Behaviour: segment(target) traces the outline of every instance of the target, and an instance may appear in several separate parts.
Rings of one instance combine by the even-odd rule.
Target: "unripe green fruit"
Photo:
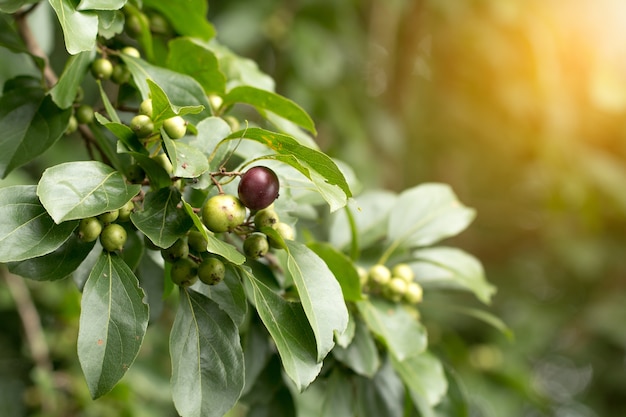
[[[380,264],[378,264],[371,267],[368,272],[368,278],[370,282],[372,282],[381,287],[387,285],[391,279],[391,273],[389,269],[385,266]]]
[[[208,242],[200,231],[193,230],[189,232],[188,239],[188,245],[190,250],[198,253],[202,253],[207,251]]]
[[[94,217],[89,217],[81,220],[79,224],[79,230],[78,234],[80,239],[86,242],[91,242],[97,239],[100,235],[102,231],[103,227],[99,220]]]
[[[109,252],[117,251],[121,251],[127,239],[127,232],[122,226],[118,224],[113,223],[104,227],[100,236],[100,241],[104,249]]]
[[[113,210],[99,215],[98,218],[103,224],[107,224],[112,223],[119,218],[119,210]]]
[[[64,133],[68,135],[75,132],[77,130],[78,126],[78,122],[75,116],[73,114],[69,119],[68,124]]]
[[[93,122],[94,116],[94,111],[92,107],[86,104],[84,104],[79,106],[76,110],[75,115],[76,119],[79,124],[88,124]]]
[[[164,260],[168,262],[172,263],[179,259],[188,257],[189,252],[189,247],[186,239],[180,238],[173,245],[168,248],[161,250],[161,254]]]
[[[91,67],[91,72],[95,79],[108,79],[111,77],[113,70],[113,64],[108,59],[104,58],[98,58],[92,62]]]
[[[220,194],[210,198],[203,206],[201,210],[202,214],[202,221],[209,230],[216,233],[231,231],[244,222],[246,214],[246,209],[236,196],[224,194]]]
[[[131,78],[131,74],[127,67],[123,64],[119,64],[114,67],[111,77],[111,80],[115,83],[119,85],[124,84],[129,82]]]
[[[83,86],[78,86],[76,92],[75,98],[74,99],[74,103],[77,104],[82,102],[84,98],[84,89],[81,87]]]
[[[396,265],[392,268],[391,273],[393,277],[398,277],[404,279],[408,283],[412,282],[415,276],[413,271],[409,264],[401,263]]]
[[[127,15],[124,27],[128,34],[132,37],[138,37],[142,32],[142,27],[144,26],[147,28],[149,25],[149,20],[147,16],[142,13],[138,13],[140,14],[135,14]]]
[[[407,285],[406,293],[404,294],[404,298],[408,303],[413,304],[417,304],[422,301],[423,297],[423,290],[420,284],[416,282],[412,282]]]
[[[119,213],[118,220],[120,222],[126,222],[130,220],[130,216],[134,210],[135,206],[133,200],[129,200],[123,207],[119,209]]]
[[[254,217],[254,223],[256,228],[260,229],[263,227],[274,227],[279,223],[279,218],[275,210],[268,207],[257,212]]]
[[[359,277],[359,282],[360,280],[361,287],[365,287],[367,285],[368,279],[368,273],[366,269],[360,266],[356,266],[356,270]]]
[[[149,98],[142,101],[139,107],[138,112],[140,115],[145,115],[151,118],[152,117],[153,109],[152,100]]]
[[[283,240],[295,240],[295,232],[293,228],[289,224],[281,222],[277,222],[273,227],[276,232],[281,236]],[[282,247],[277,242],[269,236],[269,242],[271,247],[277,249]]]
[[[130,123],[130,127],[140,139],[151,135],[154,130],[154,125],[150,117],[141,114],[132,118]]]
[[[175,261],[172,266],[170,272],[170,276],[173,282],[177,285],[184,287],[188,287],[194,284],[198,279],[198,265],[192,260],[188,258],[182,258]]]
[[[266,255],[269,250],[269,243],[266,235],[262,233],[258,232],[254,232],[245,239],[243,244],[243,248],[245,255],[253,259],[257,259]]]
[[[122,48],[120,52],[123,54],[133,57],[138,58],[141,56],[139,51],[135,48],[131,46],[127,46],[123,48]]]
[[[388,298],[396,302],[400,301],[406,293],[408,285],[406,281],[402,278],[392,277],[385,287],[383,289],[383,294]]]
[[[173,166],[167,155],[164,152],[153,157],[152,156],[152,160],[156,162],[170,175],[173,171]]]
[[[180,116],[175,116],[164,120],[163,124],[163,128],[165,132],[170,139],[178,139],[183,137],[186,133],[186,121]]]
[[[146,175],[144,169],[140,165],[136,164],[131,164],[133,165],[128,166],[126,170],[126,177],[129,182],[134,183],[142,183],[144,180]]]
[[[214,257],[209,257],[204,260],[200,265],[198,269],[198,275],[200,280],[204,283],[208,285],[213,285],[217,284],[223,280],[225,275],[225,267],[221,260]]]
[[[169,23],[164,16],[157,13],[155,13],[149,16],[149,25],[150,29],[153,33],[163,35],[167,35],[171,34],[171,28]]]

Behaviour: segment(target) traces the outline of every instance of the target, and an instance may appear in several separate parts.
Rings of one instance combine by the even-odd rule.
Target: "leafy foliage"
[[[309,395],[320,395],[323,415],[399,416],[434,409],[447,399],[448,383],[441,360],[428,349],[427,331],[420,318],[421,282],[427,291],[450,287],[468,291],[487,304],[495,289],[486,282],[479,260],[450,247],[428,247],[467,228],[475,212],[461,204],[448,185],[427,183],[397,194],[380,190],[354,196],[349,166],[326,155],[315,144],[316,126],[307,112],[294,102],[273,91],[273,81],[252,62],[235,54],[216,40],[214,27],[205,20],[206,1],[132,3],[112,0],[50,1],[62,29],[69,58],[57,80],[46,66],[40,79],[17,77],[7,82],[0,98],[0,124],[8,133],[0,142],[0,173],[2,177],[36,158],[59,140],[82,140],[91,160],[75,160],[47,166],[37,184],[0,188],[0,259],[14,273],[37,281],[58,281],[71,276],[82,293],[77,341],[79,361],[92,399],[112,392],[139,356],[149,326],[167,306],[176,312],[170,325],[171,391],[175,408],[182,416],[222,416],[241,404],[251,407],[249,415],[295,414]],[[205,212],[206,201],[218,194],[234,194],[244,168],[261,163],[275,169],[281,184],[280,196],[268,210],[275,210],[276,224],[255,225],[255,210],[246,209],[243,221],[218,231],[209,220],[222,217],[230,222],[237,217],[226,204]],[[86,100],[80,93],[88,87],[97,92],[95,119],[75,128],[75,108]],[[371,267],[387,270],[401,262],[409,264],[416,277],[374,277]],[[243,249],[252,234],[270,250],[259,258]],[[185,134],[167,136],[167,120],[183,117]],[[109,60],[113,74],[88,73],[94,59]],[[0,9],[4,14],[24,10],[21,2],[4,2]],[[23,52],[14,32],[3,35],[4,43]],[[117,231],[98,242],[86,236],[98,235],[100,227]],[[253,121],[246,118],[247,105],[256,109]],[[224,268],[204,272],[208,261]],[[407,297],[407,286],[415,288],[419,297]],[[14,25],[28,24],[16,14]],[[96,232],[84,230],[86,224],[95,225]],[[320,415],[318,409],[301,415]]]

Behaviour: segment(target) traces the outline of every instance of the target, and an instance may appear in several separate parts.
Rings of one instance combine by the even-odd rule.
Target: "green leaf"
[[[78,5],[77,9],[82,11],[87,10],[119,10],[125,5],[127,0],[81,0]]]
[[[445,238],[453,236],[464,230],[475,217],[475,211],[462,205],[448,185],[436,183],[427,183],[404,191],[399,196],[389,216],[388,237],[395,245],[404,248],[409,248],[429,245]]]
[[[484,270],[480,261],[473,256],[462,250],[450,247],[434,247],[414,251],[413,256],[416,261],[409,263],[415,272],[418,282],[427,288],[447,288],[467,290],[475,294],[478,299],[488,304],[497,289],[486,280]]]
[[[75,7],[75,2],[71,0],[49,0],[50,4],[53,8],[61,25],[64,35],[65,43],[67,51],[72,55],[85,51],[91,51],[95,46],[98,28],[98,19],[97,15],[91,12],[85,12],[77,11]]]
[[[135,226],[151,240],[156,245],[162,248],[167,248],[174,244],[178,238],[182,237],[193,225],[193,220],[182,207],[178,207],[181,202],[181,195],[179,190],[174,187],[167,187],[146,194],[144,201],[144,210],[135,212],[131,214],[131,220]]]
[[[125,18],[123,13],[118,10],[99,10],[95,12],[98,17],[98,35],[106,39],[111,39],[116,35],[121,33],[124,29]]]
[[[352,381],[343,374],[339,369],[335,368],[328,379],[327,383],[324,390],[324,398],[321,410],[321,416],[343,417],[354,417],[354,400],[355,394],[352,385]]]
[[[341,288],[336,278],[323,260],[304,244],[291,240],[285,242],[288,251],[287,268],[296,286],[304,310],[315,335],[317,350],[317,360],[321,362],[334,346],[334,337],[336,331],[339,335],[345,331],[348,321],[348,311],[342,296]]]
[[[165,94],[170,102],[183,104],[188,107],[203,106],[204,110],[196,114],[189,114],[187,118],[193,123],[197,123],[202,120],[211,116],[210,105],[202,86],[194,79],[190,76],[152,65],[141,59],[122,54],[120,56],[129,69],[138,88],[143,99],[150,98],[151,94],[150,85],[147,80],[152,80],[154,84],[159,86]],[[157,107],[159,100],[157,97]]]
[[[223,97],[223,106],[229,106],[238,103],[245,103],[251,105],[260,111],[270,111],[310,131],[311,133],[316,134],[314,122],[304,110],[294,102],[273,92],[249,86],[240,86],[232,89]]]
[[[35,0],[0,0],[0,12],[5,13],[11,14],[19,10],[22,6],[38,2]]]
[[[65,163],[50,167],[44,171],[37,187],[37,193],[43,205],[57,224],[67,220],[78,219],[94,216],[110,211],[121,208],[139,192],[141,186],[127,184],[122,174],[107,165],[97,161],[78,161]]]
[[[429,406],[432,407],[440,403],[447,390],[448,386],[443,367],[439,359],[427,350],[418,355],[412,356],[403,360],[399,360],[391,356],[391,361],[394,368],[406,385],[412,398],[417,398],[424,399]],[[421,400],[413,400],[418,408]]]
[[[170,352],[172,363],[172,374],[171,383],[173,400],[177,410],[182,416],[213,417],[221,417],[236,403],[243,389],[244,379],[244,359],[237,328],[229,316],[212,300],[192,290],[184,289],[180,291],[180,303],[170,335]]]
[[[357,402],[357,412],[354,414],[360,417],[402,417],[404,414],[404,387],[402,382],[392,367],[389,361],[385,361],[379,370],[373,378],[357,377],[356,380]]]
[[[153,109],[151,118],[156,125],[160,126],[159,122],[161,122],[166,119],[177,115],[198,114],[204,110],[204,105],[186,106],[178,106],[173,104],[163,89],[152,80],[148,78],[146,81],[150,91],[150,95],[152,102],[152,109]]]
[[[218,93],[224,93],[226,80],[219,67],[219,63],[214,53],[204,45],[193,38],[179,37],[169,42],[169,52],[167,60],[167,67],[174,71],[191,76],[202,86],[206,94]]]
[[[12,262],[7,265],[11,272],[20,276],[38,281],[52,281],[62,279],[66,277],[77,269],[87,256],[95,245],[95,242],[84,242],[79,238],[77,234],[72,234],[66,242],[54,251],[45,255],[17,262]]]
[[[208,10],[208,3],[203,0],[190,0],[171,2],[164,2],[160,0],[143,0],[144,7],[150,8],[156,10],[166,17],[177,33],[181,35],[196,37],[205,40],[209,40],[215,36],[215,30],[206,18]]]
[[[258,313],[276,345],[285,371],[295,384],[298,390],[302,391],[316,378],[322,368],[322,363],[317,361],[315,336],[310,326],[301,304],[287,301],[277,294],[255,277],[246,269],[240,269],[246,276],[244,283],[248,296],[256,307]]]
[[[334,356],[340,361],[352,369],[356,373],[370,378],[374,376],[378,370],[381,364],[376,345],[373,337],[365,324],[362,320],[357,319],[355,322],[356,324],[354,337],[348,348],[343,348],[337,345],[332,351]]]
[[[334,275],[339,283],[345,300],[348,301],[357,301],[362,299],[360,282],[358,274],[351,260],[344,254],[340,252],[331,245],[327,243],[317,242],[313,242],[307,246],[316,253],[319,257],[323,259]]]
[[[0,188],[0,263],[18,261],[45,255],[54,251],[67,241],[72,234],[78,223],[77,221],[65,222],[57,225],[42,206],[36,194],[36,186],[28,185],[24,186],[15,186]]]
[[[188,144],[201,151],[207,156],[211,155],[215,150],[215,153],[209,163],[210,171],[217,171],[220,165],[230,152],[227,146],[223,146],[217,147],[221,140],[228,136],[231,132],[230,126],[223,119],[216,117],[209,117],[198,123],[197,128],[198,132],[196,136],[191,138]]]
[[[121,150],[118,145],[118,152],[123,152],[132,154],[137,153],[147,156],[149,153],[143,144],[139,141],[137,137],[127,124],[126,125],[118,121],[114,122],[110,121],[99,113],[95,113],[95,119],[120,140],[125,148]],[[166,184],[170,184],[169,175]]]
[[[277,154],[266,157],[282,161],[292,166],[310,180],[328,203],[332,212],[344,206],[352,194],[344,176],[332,159],[322,152],[302,145],[290,136],[284,135],[258,128],[251,128],[232,133],[223,141],[244,139],[254,140],[274,150]]]
[[[356,304],[363,319],[371,331],[381,339],[388,349],[397,359],[402,360],[420,354],[426,349],[427,343],[426,329],[401,305],[382,299],[373,297],[368,300],[359,301]]]
[[[115,254],[103,251],[92,271],[83,289],[77,346],[79,360],[89,388],[92,398],[97,398],[110,391],[113,387],[124,375],[135,359],[142,343],[146,330],[149,316],[148,307],[143,301],[144,293],[138,284],[138,280],[122,259]]]
[[[232,245],[221,240],[214,236],[214,234],[208,232],[208,231],[201,221],[198,215],[194,213],[192,206],[183,201],[183,207],[186,211],[197,229],[207,241],[207,251],[221,256],[230,262],[239,265],[243,264],[246,260],[245,256]]]
[[[161,133],[166,151],[172,163],[174,176],[184,178],[194,178],[198,177],[209,170],[209,165],[207,157],[202,151],[180,140],[173,140],[169,138],[163,129]]]
[[[57,107],[51,99],[40,86],[32,85],[30,79],[17,81],[15,87],[0,97],[0,130],[2,134],[0,138],[0,175],[3,179],[9,172],[41,155],[61,138],[67,126],[71,113],[70,109],[63,110]]]
[[[79,87],[90,64],[93,59],[93,51],[85,51],[69,57],[56,85],[50,91],[51,96],[56,105],[63,109],[70,107],[74,103]]]

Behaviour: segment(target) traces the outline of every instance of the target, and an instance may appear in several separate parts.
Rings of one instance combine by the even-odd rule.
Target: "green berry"
[[[202,253],[207,251],[208,242],[201,232],[197,230],[193,230],[189,232],[188,239],[188,244],[190,249],[196,253]]]
[[[175,284],[184,287],[188,287],[192,285],[197,281],[198,277],[198,265],[192,260],[188,258],[182,258],[175,261],[172,265],[170,273],[170,277]]]
[[[415,276],[413,271],[409,264],[401,263],[396,265],[392,268],[391,273],[393,277],[398,277],[404,279],[408,283],[413,281]]]
[[[138,58],[141,56],[139,51],[135,48],[131,46],[127,46],[123,48],[122,48],[120,52],[123,54],[133,57]]]
[[[138,110],[138,114],[146,115],[147,116],[151,118],[152,116],[153,110],[152,101],[149,97],[148,99],[143,100],[140,105]]]
[[[244,222],[246,215],[246,209],[236,196],[224,194],[220,194],[210,198],[203,206],[201,210],[202,214],[202,221],[209,230],[216,233],[231,231]]]
[[[103,224],[107,224],[112,223],[119,218],[119,210],[113,210],[99,215],[98,218]]]
[[[96,240],[100,235],[102,231],[103,227],[99,220],[94,217],[89,217],[81,220],[79,224],[79,230],[78,234],[80,239],[86,242],[91,242]]]
[[[408,303],[413,304],[417,304],[422,301],[423,295],[423,290],[420,284],[416,282],[412,282],[407,285],[406,292],[404,298]]]
[[[273,227],[276,232],[281,236],[283,240],[295,240],[295,232],[293,228],[289,224],[281,222],[277,222]],[[270,246],[277,249],[281,248],[280,244],[276,241],[270,237],[269,240]]]
[[[279,223],[279,218],[275,210],[268,207],[257,212],[254,217],[254,223],[256,228],[260,229],[263,227],[274,227]]]
[[[391,273],[389,269],[385,266],[380,264],[378,264],[371,267],[368,272],[368,280],[373,283],[381,287],[386,285],[391,279]]]
[[[148,28],[149,24],[148,17],[142,13],[137,14],[127,15],[124,27],[127,32],[131,37],[135,38],[139,37],[142,33],[142,28],[144,27]]]
[[[214,257],[209,257],[204,260],[200,265],[198,269],[198,275],[200,280],[204,283],[208,285],[214,285],[220,282],[224,279],[225,273],[225,267],[222,261]]]
[[[150,117],[146,115],[141,114],[132,118],[130,123],[130,127],[137,136],[141,138],[147,137],[151,135],[154,130],[154,125]]]
[[[78,126],[78,122],[75,116],[73,114],[69,119],[68,124],[64,133],[67,135],[69,135],[77,130]]]
[[[79,106],[76,110],[75,115],[76,119],[79,124],[88,124],[93,122],[94,116],[94,111],[92,107],[86,104],[84,104]]]
[[[164,260],[167,262],[173,263],[179,259],[188,257],[189,251],[189,247],[186,239],[180,238],[172,245],[168,248],[161,250],[161,254]]]
[[[262,233],[258,232],[254,232],[247,237],[244,241],[243,245],[243,249],[246,256],[253,259],[257,259],[266,255],[269,250],[269,243],[266,235]]]
[[[91,72],[95,79],[101,79],[105,80],[110,78],[112,74],[113,70],[113,64],[108,59],[104,58],[98,58],[92,62],[91,67]]]
[[[163,124],[163,128],[165,132],[170,139],[179,139],[183,137],[186,133],[186,121],[180,116],[175,116],[164,120]]]
[[[109,252],[117,251],[121,251],[127,239],[127,232],[122,226],[118,224],[113,223],[104,227],[100,236],[100,241],[104,249]]]
[[[111,77],[111,80],[115,83],[119,85],[124,84],[129,82],[131,78],[131,74],[127,67],[123,64],[119,64],[114,67]]]
[[[118,220],[120,222],[127,222],[130,220],[130,216],[134,210],[135,206],[133,200],[129,200],[123,207],[119,209],[119,213]]]
[[[152,160],[156,162],[170,175],[173,171],[173,166],[167,155],[164,152],[153,157],[152,156]]]
[[[144,180],[146,175],[144,169],[138,164],[133,164],[128,166],[126,170],[126,177],[129,182],[134,183],[142,183]]]
[[[356,270],[359,277],[359,282],[360,280],[361,287],[365,287],[367,285],[368,279],[368,273],[366,269],[361,266],[356,266]]]
[[[407,290],[408,284],[403,278],[392,277],[385,287],[383,289],[383,294],[388,298],[396,302],[400,301],[405,295]]]

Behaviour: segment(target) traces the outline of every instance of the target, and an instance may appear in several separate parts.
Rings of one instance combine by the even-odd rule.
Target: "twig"
[[[45,52],[41,49],[34,36],[26,19],[30,10],[30,8],[24,12],[15,15],[15,20],[18,32],[29,52],[33,55],[43,59],[44,63],[43,75],[47,85],[49,88],[55,85],[59,79],[51,67],[49,60]]]

